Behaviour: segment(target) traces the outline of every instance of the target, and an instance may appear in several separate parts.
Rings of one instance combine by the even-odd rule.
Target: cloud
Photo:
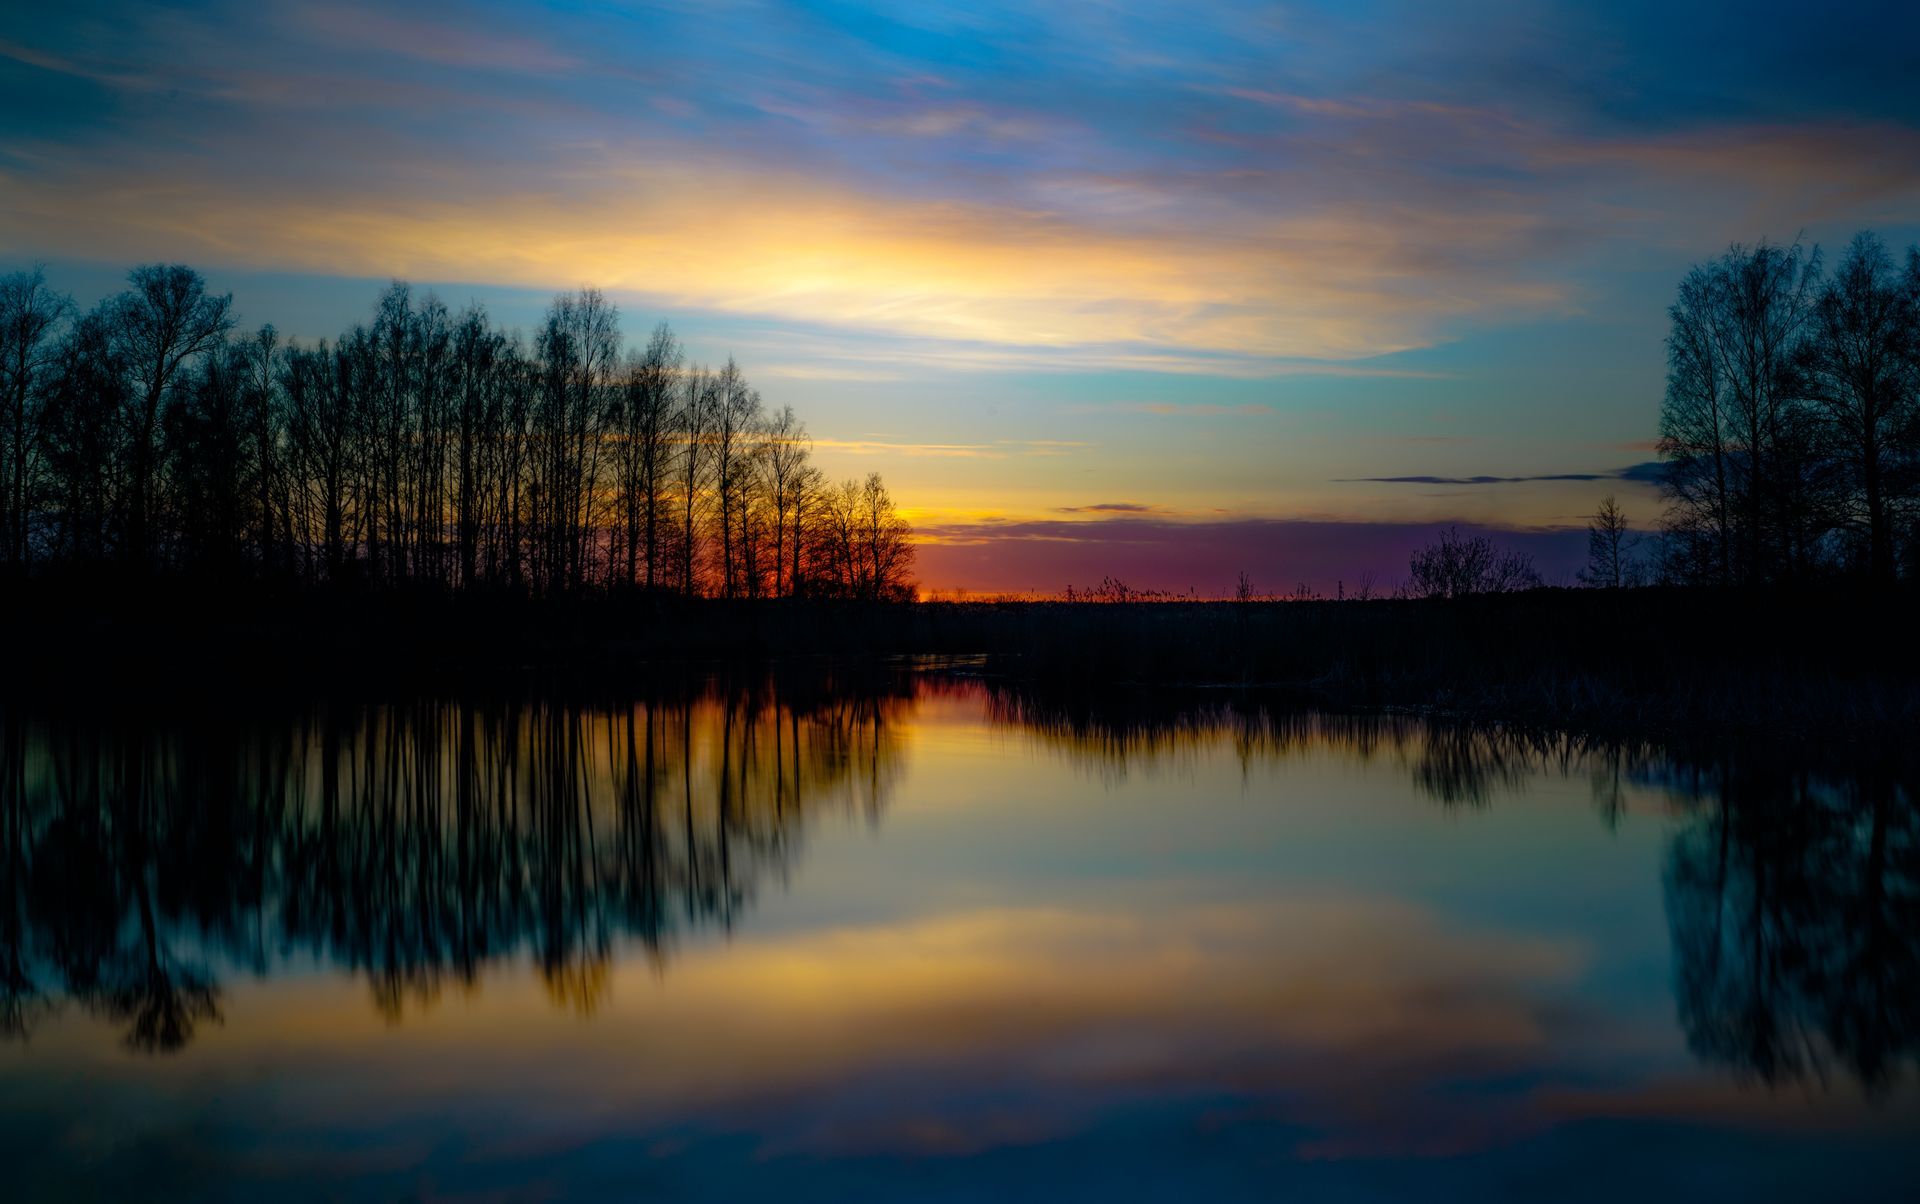
[[[1246,13],[1200,23],[1157,5],[1102,16],[972,7],[851,22],[749,3],[721,24],[678,9],[549,13],[499,7],[475,18],[312,5],[279,10],[219,2],[198,10],[128,8],[113,22],[50,9],[8,36],[10,61],[92,83],[121,101],[80,133],[49,115],[0,148],[0,244],[45,256],[193,259],[204,265],[553,288],[588,282],[664,305],[924,342],[896,353],[920,366],[1275,374],[1397,375],[1366,360],[1439,344],[1477,326],[1580,312],[1589,301],[1580,268],[1597,253],[1636,239],[1711,245],[1725,240],[1730,209],[1744,228],[1789,230],[1806,220],[1903,211],[1920,193],[1920,136],[1893,118],[1723,121],[1654,128],[1605,123],[1568,105],[1576,91],[1481,70],[1487,51],[1439,22],[1408,20],[1361,40],[1334,14],[1281,21]],[[1544,22],[1526,46],[1578,60],[1591,31]]]
[[[881,368],[872,368],[846,364],[822,363],[818,364],[773,362],[757,364],[754,369],[755,376],[795,380],[844,381],[855,382],[892,382],[902,379],[901,373]]]
[[[856,455],[881,454],[958,458],[984,458],[995,459],[1019,456],[1058,456],[1093,446],[1086,442],[1051,440],[1000,440],[987,443],[932,443],[862,439],[817,438],[812,441],[812,447]]]
[[[1144,503],[1126,502],[1112,502],[1077,506],[1056,507],[1053,512],[1071,514],[1091,513],[1096,514],[1141,514],[1163,512],[1162,508]]]
[[[1275,407],[1266,404],[1252,403],[1233,405],[1206,403],[1173,403],[1145,402],[1141,403],[1121,403],[1109,408],[1121,412],[1129,412],[1165,416],[1185,416],[1196,417],[1219,416],[1262,416],[1275,412]]]
[[[1536,482],[1624,480],[1639,483],[1656,484],[1664,479],[1667,466],[1663,462],[1651,461],[1606,471],[1507,476],[1486,475],[1452,476],[1425,474],[1347,478],[1333,478],[1337,483],[1369,483],[1474,486]]]
[[[1620,479],[1655,485],[1663,483],[1666,479],[1670,466],[1662,461],[1650,461],[1636,464],[1621,470],[1616,474]]]
[[[796,153],[769,129],[769,104],[723,120],[736,137],[636,123],[627,95],[616,114],[594,86],[613,66],[556,35],[519,40],[419,18],[382,18],[374,26],[303,8],[292,29],[246,22],[134,19],[126,47],[89,49],[94,61],[141,56],[143,89],[190,96],[193,115],[149,105],[147,117],[79,143],[43,144],[30,169],[1,178],[0,241],[89,258],[191,258],[207,265],[559,288],[584,281],[681,306],[991,348],[1079,352],[1083,362],[1161,370],[1205,370],[1210,356],[1227,372],[1248,373],[1247,358],[1325,361],[1366,357],[1428,344],[1447,315],[1551,303],[1552,286],[1489,278],[1482,289],[1445,285],[1395,251],[1424,220],[1401,212],[1283,211],[1255,204],[1222,221],[1189,208],[1209,187],[1204,175],[1168,188],[1121,174],[1097,191],[1163,195],[1175,203],[1144,224],[1059,204],[1062,184],[1103,174],[1056,170],[1051,157],[1009,163],[1017,188],[978,189],[949,161],[897,183]],[[774,76],[772,82],[838,123],[822,137],[862,159],[879,113],[906,111],[847,87]],[[961,100],[907,119],[919,134],[976,124],[988,107]],[[365,97],[381,97],[405,119],[370,121]],[[1452,237],[1499,237],[1477,220],[1479,235],[1438,214]],[[289,50],[308,39],[321,43],[312,63]],[[484,108],[492,132],[479,142],[473,115]],[[431,63],[434,72],[406,71],[394,58]],[[646,81],[645,92],[673,86],[671,77]]]

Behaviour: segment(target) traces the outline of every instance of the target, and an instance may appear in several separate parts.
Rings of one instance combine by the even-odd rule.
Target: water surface
[[[1906,1198],[1920,1165],[1914,1050],[1920,1038],[1920,777],[1895,755],[1859,750],[1818,763],[1770,749],[1665,749],[1392,717],[1302,716],[1238,697],[1064,702],[926,676],[854,683],[710,683],[610,702],[505,701],[7,714],[3,725],[5,1027],[0,1053],[0,1154],[9,1198],[1282,1199]]]

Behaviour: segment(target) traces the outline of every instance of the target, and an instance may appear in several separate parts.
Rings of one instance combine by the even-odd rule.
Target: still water
[[[1912,1199],[1920,1164],[1920,780],[1911,761],[1854,750],[1838,769],[1763,749],[1664,749],[1387,717],[1303,715],[1232,697],[1058,703],[966,680],[925,676],[853,683],[711,683],[593,703],[506,701],[8,714],[2,728],[4,1040],[0,1045],[0,1194],[9,1199],[1370,1199]]]

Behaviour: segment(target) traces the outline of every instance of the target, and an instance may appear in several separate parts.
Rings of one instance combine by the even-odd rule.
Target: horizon
[[[884,473],[916,535],[923,592],[1053,593],[1117,577],[1138,588],[1225,596],[1243,571],[1263,594],[1397,584],[1414,549],[1451,524],[1532,553],[1548,583],[1569,581],[1584,556],[1584,522],[1608,493],[1646,530],[1661,514],[1649,467],[1664,381],[1666,308],[1683,273],[1731,243],[1806,241],[1835,253],[1862,227],[1902,249],[1920,237],[1920,99],[1900,84],[1916,15],[1832,16],[1814,28],[1639,6],[1490,6],[1488,21],[1381,6],[1348,20],[1330,7],[1227,6],[1195,19],[1165,5],[1041,16],[981,7],[741,6],[723,31],[674,6],[623,12],[501,4],[393,18],[364,8],[206,4],[164,12],[96,4],[18,15],[1,33],[0,268],[46,262],[50,282],[84,305],[115,290],[135,262],[187,262],[234,299],[241,322],[312,342],[364,320],[391,277],[527,330],[555,292],[596,284],[619,306],[629,346],[664,318],[702,363],[734,356],[771,404],[800,410],[831,477]]]

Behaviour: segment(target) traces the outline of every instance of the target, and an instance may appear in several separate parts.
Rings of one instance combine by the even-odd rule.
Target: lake
[[[945,675],[904,673],[682,682],[617,697],[516,696],[290,706],[274,700],[9,711],[0,721],[5,987],[0,1066],[0,1191],[9,1199],[1289,1199],[1908,1199],[1920,1170],[1920,777],[1911,752],[1609,742],[1414,717],[1302,714],[1234,693],[1076,698]]]

